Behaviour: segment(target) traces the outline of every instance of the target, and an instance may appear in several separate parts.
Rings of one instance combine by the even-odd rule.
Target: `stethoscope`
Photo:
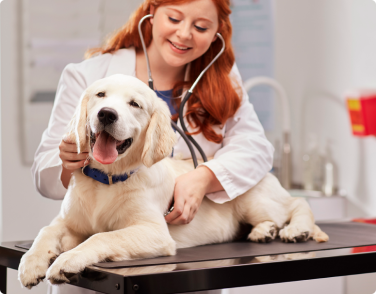
[[[220,33],[216,33],[217,37],[222,41],[222,48],[220,51],[210,63],[200,74],[195,81],[191,87],[186,93],[185,96],[180,105],[179,112],[179,118],[183,131],[178,127],[175,122],[171,120],[171,124],[174,129],[179,133],[186,143],[191,153],[195,168],[196,168],[198,164],[196,155],[194,150],[192,144],[196,147],[202,157],[203,161],[207,163],[207,158],[204,152],[197,142],[190,135],[186,135],[187,129],[184,120],[183,116],[183,112],[184,106],[192,94],[194,89],[204,74],[210,67],[220,56],[224,52],[225,48],[225,41]],[[138,28],[139,33],[145,56],[146,57],[148,74],[149,78],[148,83],[150,88],[154,91],[153,81],[150,68],[149,60],[143,36],[141,26],[144,20],[154,16],[151,14],[145,16],[139,21]],[[171,210],[172,212],[173,206]]]

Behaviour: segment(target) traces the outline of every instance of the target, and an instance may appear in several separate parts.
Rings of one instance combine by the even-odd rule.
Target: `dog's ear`
[[[63,140],[67,142],[76,143],[77,147],[77,153],[81,153],[87,151],[89,140],[89,136],[86,125],[87,119],[87,104],[89,99],[89,95],[87,91],[86,91],[81,95],[79,103],[76,109],[72,119],[69,124],[68,133],[64,136]]]
[[[145,142],[142,154],[142,162],[145,166],[149,167],[166,157],[172,153],[172,149],[175,144],[176,140],[176,136],[171,126],[170,113],[167,104],[158,98],[157,104],[151,118],[146,134]]]

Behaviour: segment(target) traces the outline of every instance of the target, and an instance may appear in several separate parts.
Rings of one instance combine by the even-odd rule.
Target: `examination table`
[[[319,223],[320,227],[329,235],[330,239],[328,243],[317,243],[311,240],[304,243],[283,243],[278,239],[270,243],[253,243],[245,241],[202,246],[178,250],[176,256],[118,262],[99,263],[88,267],[81,273],[72,277],[69,282],[73,285],[109,294],[131,293],[144,294],[180,293],[186,292],[287,282],[376,272],[376,247],[367,247],[367,252],[355,253],[363,250],[353,248],[376,245],[376,225],[348,221]],[[2,242],[0,248],[0,291],[6,294],[6,271],[7,267],[17,270],[22,255],[26,252],[26,248],[32,243],[24,241],[18,242]]]

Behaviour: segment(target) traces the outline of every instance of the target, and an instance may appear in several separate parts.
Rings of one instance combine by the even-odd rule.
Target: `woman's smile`
[[[169,41],[171,45],[171,49],[175,52],[180,54],[184,54],[191,49],[193,48],[191,47],[190,47],[183,45],[179,43],[171,42],[173,41],[167,40]]]

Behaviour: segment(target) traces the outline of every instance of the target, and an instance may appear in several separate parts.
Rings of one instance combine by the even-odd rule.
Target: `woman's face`
[[[152,7],[151,11],[155,16],[151,19],[154,47],[158,50],[159,54],[167,64],[173,67],[181,67],[203,55],[207,51],[211,44],[216,38],[216,33],[218,30],[218,15],[217,10],[212,0],[194,0],[183,4],[175,5],[167,5],[158,7],[154,12]]]

